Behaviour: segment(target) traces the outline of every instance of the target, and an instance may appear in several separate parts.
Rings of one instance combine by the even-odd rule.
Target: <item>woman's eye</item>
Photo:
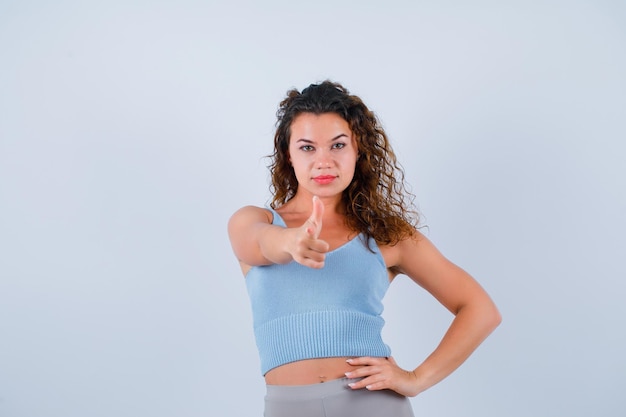
[[[303,146],[299,148],[302,150],[308,152],[308,151],[312,151],[314,148],[310,145],[303,145]]]
[[[333,144],[332,148],[335,149],[341,149],[345,147],[346,146],[345,143],[339,142],[334,144]]]

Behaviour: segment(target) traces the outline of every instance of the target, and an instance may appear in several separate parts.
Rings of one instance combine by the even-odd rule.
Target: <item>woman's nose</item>
[[[327,168],[331,166],[331,157],[328,152],[324,151],[318,151],[317,155],[316,156],[316,167],[319,168]]]

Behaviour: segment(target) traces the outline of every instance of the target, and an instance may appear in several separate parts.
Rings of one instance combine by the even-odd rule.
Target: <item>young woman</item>
[[[252,307],[255,335],[267,388],[265,417],[328,417],[413,416],[409,399],[435,384],[456,370],[501,321],[498,310],[487,294],[469,274],[445,258],[417,228],[417,216],[407,200],[402,171],[378,120],[359,98],[337,83],[326,81],[308,86],[304,91],[291,90],[280,105],[271,166],[273,199],[269,208],[246,206],[232,215],[228,226],[232,247],[244,273]],[[405,274],[426,290],[456,316],[435,350],[414,369],[406,370],[399,367],[390,355],[390,349],[382,340],[382,299],[389,284],[399,274]]]

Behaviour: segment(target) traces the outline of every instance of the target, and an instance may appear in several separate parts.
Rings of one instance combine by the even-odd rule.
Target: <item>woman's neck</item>
[[[313,205],[312,203],[313,195],[307,193],[307,195],[301,194],[297,194],[282,207],[287,207],[287,210],[294,212],[311,212]],[[345,214],[345,209],[340,195],[336,196],[326,197],[318,197],[324,205],[324,212],[329,214],[332,213],[341,215]]]

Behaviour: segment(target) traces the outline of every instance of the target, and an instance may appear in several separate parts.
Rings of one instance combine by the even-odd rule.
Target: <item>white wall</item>
[[[261,416],[264,389],[253,339],[247,294],[226,236],[226,220],[235,209],[246,204],[263,205],[269,197],[264,155],[270,154],[276,107],[287,89],[330,78],[341,82],[365,100],[381,117],[414,189],[431,238],[445,254],[472,273],[494,297],[504,316],[503,324],[456,374],[412,401],[418,416],[623,416],[626,410],[622,387],[626,370],[624,233],[626,229],[626,127],[626,7],[619,1],[505,2],[469,1],[312,2],[108,1],[104,2],[4,0],[0,3],[0,417]],[[386,338],[401,365],[413,367],[433,349],[452,317],[407,278],[393,283],[386,301]]]

